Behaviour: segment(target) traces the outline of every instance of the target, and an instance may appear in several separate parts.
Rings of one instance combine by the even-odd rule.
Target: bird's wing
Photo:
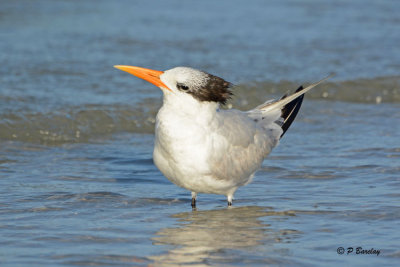
[[[250,176],[261,166],[263,160],[275,145],[275,140],[269,137],[269,133],[266,132],[261,128],[254,121],[248,117],[246,113],[236,110],[220,110],[216,116],[219,116],[218,125],[213,126],[216,130],[212,132],[210,137],[212,141],[210,150],[209,160],[211,171],[215,178],[231,182],[239,186],[246,184],[249,180]],[[281,132],[280,126],[276,125],[276,131]]]

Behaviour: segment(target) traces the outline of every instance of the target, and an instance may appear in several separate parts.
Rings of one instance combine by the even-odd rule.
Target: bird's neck
[[[219,108],[219,104],[215,102],[201,101],[196,100],[191,96],[187,94],[183,94],[178,96],[171,94],[164,94],[162,110],[169,113],[173,114],[176,116],[191,118],[193,121],[197,121],[205,123],[212,120],[216,113]]]

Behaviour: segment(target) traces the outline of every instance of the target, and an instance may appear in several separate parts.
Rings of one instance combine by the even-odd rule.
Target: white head
[[[200,102],[212,102],[224,104],[229,99],[232,94],[230,90],[232,84],[216,76],[188,67],[177,67],[163,72],[144,68],[129,66],[114,66],[117,68],[132,74],[149,82],[152,83],[162,89],[166,98],[188,98],[188,96]]]

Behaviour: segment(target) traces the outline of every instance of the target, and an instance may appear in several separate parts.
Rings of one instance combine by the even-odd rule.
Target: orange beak
[[[163,71],[160,71],[133,66],[119,65],[115,65],[114,67],[123,71],[125,71],[131,74],[147,81],[151,83],[160,88],[166,89],[170,91],[171,91],[160,79],[160,75],[164,73]]]

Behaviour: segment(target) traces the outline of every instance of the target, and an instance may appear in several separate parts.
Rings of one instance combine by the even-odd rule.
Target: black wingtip
[[[282,115],[281,115],[284,121],[281,127],[283,131],[280,138],[282,138],[296,117],[303,101],[304,95],[305,94],[303,94],[290,102],[283,107],[282,110]],[[301,86],[295,91],[297,92],[303,89],[303,86]]]

